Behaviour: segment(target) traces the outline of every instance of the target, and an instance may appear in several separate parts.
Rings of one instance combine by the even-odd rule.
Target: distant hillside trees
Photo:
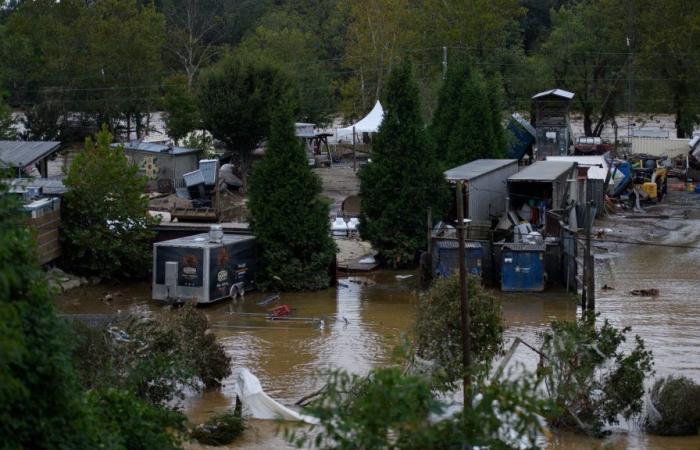
[[[295,133],[292,109],[288,100],[283,99],[274,109],[268,143],[265,157],[255,165],[250,181],[249,203],[251,228],[261,249],[260,260],[262,267],[258,274],[258,282],[261,287],[286,290],[322,289],[330,285],[329,271],[335,254],[335,247],[329,231],[329,205],[321,195],[321,182],[317,175],[311,171],[301,142],[295,137]]]
[[[386,110],[383,122],[374,140],[372,161],[360,171],[360,195],[362,199],[362,215],[360,229],[362,237],[370,241],[388,266],[403,267],[413,265],[417,250],[426,246],[426,210],[431,207],[438,218],[445,208],[448,197],[447,186],[434,153],[434,149],[426,135],[420,113],[420,105],[417,86],[414,80],[410,62],[406,61],[394,68],[387,83],[385,104]]]

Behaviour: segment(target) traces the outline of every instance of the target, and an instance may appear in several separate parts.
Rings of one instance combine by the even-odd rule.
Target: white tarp
[[[367,133],[373,133],[377,132],[383,120],[384,115],[384,111],[380,102],[377,100],[372,110],[362,119],[353,125],[343,128],[337,129],[336,135],[338,139],[344,139],[348,138],[352,140],[353,128],[356,134]]]
[[[279,419],[291,421],[302,421],[311,424],[317,424],[319,420],[314,417],[301,414],[296,411],[281,404],[269,397],[263,390],[259,380],[246,368],[239,368],[234,371],[236,386],[236,393],[242,402],[244,408],[254,419],[263,419],[272,420]]]

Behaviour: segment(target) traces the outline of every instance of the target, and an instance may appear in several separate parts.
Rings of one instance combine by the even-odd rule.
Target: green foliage
[[[427,381],[419,376],[403,374],[399,368],[374,369],[366,378],[341,371],[331,372],[322,395],[304,411],[319,419],[319,424],[308,431],[298,431],[287,435],[288,439],[299,447],[308,447],[328,449],[400,449],[404,450],[470,448],[477,445],[495,449],[519,448],[524,444],[529,448],[536,448],[536,438],[542,431],[542,424],[537,415],[545,409],[546,404],[537,399],[535,387],[528,377],[493,384],[480,377],[475,389],[480,395],[474,399],[472,408],[464,416],[461,412],[454,415],[447,413],[447,405],[436,398]]]
[[[132,392],[110,388],[88,391],[86,395],[88,407],[96,418],[102,434],[102,442],[103,448],[109,448],[131,450],[149,450],[154,449],[175,450],[181,448],[181,436],[185,429],[185,417],[181,413],[153,405],[138,398]]]
[[[199,390],[201,383],[209,387],[218,385],[230,372],[230,360],[210,330],[206,315],[190,304],[176,311],[168,311],[151,319],[133,317],[107,329],[88,328],[77,323],[74,326],[79,344],[74,353],[74,362],[82,385],[91,389],[103,389],[115,387],[131,392],[139,398],[155,405],[161,405],[177,398],[182,398],[185,389]]]
[[[24,215],[14,198],[4,193],[5,188],[0,183],[0,433],[3,448],[57,448],[76,449],[93,447],[98,431],[89,426],[70,362],[69,352],[71,346],[63,325],[56,316],[44,275],[36,261],[31,234],[24,224]]]
[[[448,189],[435,157],[433,148],[427,138],[421,118],[417,87],[413,79],[411,64],[406,62],[394,68],[388,82],[384,118],[373,144],[372,162],[360,171],[360,195],[362,199],[362,215],[360,229],[363,239],[369,240],[388,265],[395,267],[414,265],[416,252],[426,245],[425,218],[427,208],[433,207],[433,217],[441,217],[448,200]]]
[[[242,414],[242,405],[238,398],[236,398],[236,404],[233,411],[228,411],[222,414],[215,415],[204,423],[192,430],[190,434],[191,438],[205,445],[219,446],[228,445],[244,432],[245,426]]]
[[[252,151],[262,142],[269,132],[272,113],[280,98],[284,97],[288,90],[288,83],[279,70],[269,65],[253,61],[244,60],[228,55],[218,63],[201,74],[198,89],[198,104],[204,127],[211,132],[214,137],[224,142],[230,151],[236,152],[240,156],[242,180],[246,189],[247,175]]]
[[[332,111],[333,102],[332,91],[333,86],[331,74],[321,59],[323,55],[319,51],[321,37],[313,27],[313,23],[308,23],[308,19],[293,11],[282,10],[273,12],[262,18],[257,28],[240,43],[236,50],[238,56],[251,61],[259,61],[279,68],[290,80],[296,103],[299,107],[299,120],[315,123],[325,123],[327,117]]]
[[[544,356],[541,372],[548,394],[556,406],[547,417],[550,424],[557,428],[572,428],[592,434],[602,435],[604,426],[617,424],[619,415],[629,418],[640,413],[643,404],[644,378],[652,372],[653,359],[651,351],[646,350],[643,340],[637,335],[631,349],[627,352],[620,348],[626,341],[630,328],[617,329],[606,320],[597,328],[595,315],[588,314],[574,322],[552,322],[551,329],[543,334],[542,352]]]
[[[440,157],[448,168],[467,163],[480,158],[501,158],[505,153],[505,137],[501,117],[500,82],[496,80],[487,80],[478,72],[472,69],[465,63],[456,63],[448,72],[447,77],[440,92],[438,104],[430,129],[431,136],[435,142]]]
[[[148,215],[148,198],[143,195],[146,180],[138,174],[138,167],[129,164],[124,154],[123,147],[109,148],[112,137],[104,126],[102,131],[96,135],[96,142],[86,138],[85,148],[75,158],[64,181],[68,191],[64,197],[65,202],[62,211],[62,239],[66,261],[72,270],[87,274],[94,274],[108,278],[123,278],[143,276],[148,270],[150,263],[150,252],[149,239],[153,234],[147,229],[152,220]]]
[[[462,336],[459,276],[455,274],[449,277],[435,280],[429,291],[421,296],[418,308],[416,320],[413,326],[413,335],[416,354],[422,358],[434,361],[436,370],[431,374],[433,384],[443,389],[453,388],[456,381],[461,380],[463,372],[462,359]],[[478,278],[469,276],[467,289],[470,306],[472,359],[475,364],[488,365],[494,356],[502,350],[504,328],[500,303],[480,285]]]
[[[11,110],[4,104],[2,97],[0,94],[0,140],[13,140],[17,138],[15,127],[14,129],[15,121],[13,118]]]
[[[169,137],[177,142],[184,138],[191,132],[200,127],[201,123],[195,97],[191,90],[187,85],[187,77],[180,75],[175,75],[168,78],[165,83],[164,107],[166,112],[164,118],[167,132]]]
[[[696,435],[700,432],[700,386],[691,379],[686,377],[672,375],[656,380],[650,391],[650,400],[647,406],[647,414],[642,425],[646,431],[654,434],[671,436]]]
[[[288,290],[321,289],[328,287],[330,282],[329,271],[335,252],[335,247],[329,232],[329,206],[321,196],[321,180],[310,170],[302,145],[295,136],[291,107],[288,101],[282,100],[275,109],[265,156],[254,168],[251,180],[249,203],[251,229],[255,235],[261,250],[259,256],[262,268],[258,273],[258,283],[260,287]]]

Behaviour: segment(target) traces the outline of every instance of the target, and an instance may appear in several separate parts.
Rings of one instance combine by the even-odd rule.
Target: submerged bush
[[[415,349],[418,356],[435,362],[436,369],[433,374],[436,383],[445,383],[448,387],[455,381],[462,378],[462,329],[460,315],[459,277],[455,274],[449,277],[436,280],[430,290],[421,296],[416,321],[413,327]],[[470,334],[471,338],[472,357],[475,363],[488,363],[502,348],[504,328],[500,303],[484,289],[480,286],[476,277],[469,277],[468,288],[471,322]]]
[[[80,324],[74,324],[79,344],[74,353],[74,361],[79,377],[86,388],[98,388],[117,387],[125,389],[154,404],[166,403],[181,397],[186,388],[199,389],[202,385],[215,386],[230,373],[230,360],[211,331],[205,314],[189,304],[182,308],[172,311],[167,311],[152,318],[131,317],[105,329],[93,329]]]
[[[676,377],[672,375],[656,380],[650,392],[650,401],[647,408],[647,415],[643,424],[645,430],[653,434],[672,436],[694,435],[698,434],[700,427],[700,386],[692,380],[686,377]]]
[[[602,435],[604,426],[618,424],[620,414],[627,419],[640,413],[643,406],[644,378],[652,372],[653,359],[651,351],[646,350],[643,340],[637,335],[631,351],[626,352],[619,348],[626,341],[630,328],[617,329],[605,320],[601,326],[596,327],[596,315],[587,314],[574,322],[555,321],[551,323],[551,329],[543,334],[542,356],[540,373],[543,377],[546,389],[556,406],[547,417],[551,426],[558,428],[571,428],[594,435]]]
[[[216,415],[203,424],[200,425],[193,429],[190,434],[191,438],[202,444],[216,446],[220,446],[229,444],[243,432],[245,427],[242,415],[242,406],[237,396],[235,406],[233,411],[228,411],[222,414]]]

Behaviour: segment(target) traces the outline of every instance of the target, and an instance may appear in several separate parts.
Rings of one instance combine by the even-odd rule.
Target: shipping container
[[[545,244],[532,244],[508,243],[503,246],[502,255],[501,282],[501,290],[508,292],[516,292],[543,291],[545,286]]]
[[[176,303],[191,301],[198,303],[209,303],[229,297],[236,297],[255,287],[255,274],[257,266],[255,237],[240,235],[224,235],[220,227],[214,228],[210,232],[161,242],[154,244],[152,297],[156,300],[161,300]]]

